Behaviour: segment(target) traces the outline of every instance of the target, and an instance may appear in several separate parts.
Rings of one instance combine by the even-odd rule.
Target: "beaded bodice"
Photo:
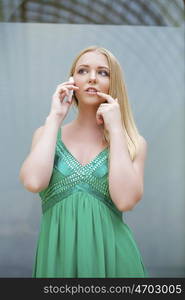
[[[79,191],[83,191],[87,193],[91,194],[101,200],[118,214],[120,213],[115,206],[111,198],[109,193],[108,176],[108,153],[109,149],[107,147],[103,150],[89,163],[84,166],[79,163],[77,159],[73,156],[62,141],[61,136],[61,129],[59,129],[57,139],[54,162],[53,170],[51,178],[48,187],[44,190],[39,193],[42,200],[42,209],[44,213],[49,207],[53,206],[56,202],[60,201],[71,194]]]

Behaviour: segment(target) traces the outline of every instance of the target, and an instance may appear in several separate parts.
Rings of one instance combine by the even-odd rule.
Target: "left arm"
[[[109,180],[109,189],[111,197],[117,208],[121,211],[125,211],[132,210],[136,204],[142,197],[144,189],[144,162],[146,157],[147,147],[147,143],[144,138],[140,135],[139,144],[139,150],[133,162],[131,159],[128,150],[126,142],[126,138],[123,129],[113,129],[109,131],[110,137],[110,157]]]
[[[142,198],[144,188],[143,178],[144,180],[144,164],[146,156],[147,148],[147,143],[143,137],[139,135],[139,150],[133,162],[131,159],[128,151],[126,137],[124,131],[123,125],[121,121],[121,117],[118,99],[114,99],[109,95],[103,93],[97,92],[98,96],[102,97],[107,100],[108,103],[102,103],[99,108],[96,116],[98,124],[102,124],[103,121],[105,126],[109,133],[110,139],[110,155],[109,178],[109,190],[112,200],[115,204],[119,211],[123,211],[132,210],[138,201]]]

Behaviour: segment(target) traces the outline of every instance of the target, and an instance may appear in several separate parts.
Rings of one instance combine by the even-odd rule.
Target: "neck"
[[[87,136],[87,135],[97,139],[97,138],[101,140],[103,136],[103,126],[98,125],[96,119],[96,114],[98,107],[86,107],[82,106],[84,107],[78,107],[78,113],[77,118],[73,121],[73,125],[78,128],[79,132],[81,132],[81,134]]]
[[[87,107],[79,107],[78,110],[78,114],[76,119],[74,122],[75,125],[79,127],[83,131],[94,131],[94,132],[98,131],[102,131],[102,130],[101,126],[97,125],[96,116],[96,114],[98,107],[91,107],[90,109],[89,105],[87,109]]]

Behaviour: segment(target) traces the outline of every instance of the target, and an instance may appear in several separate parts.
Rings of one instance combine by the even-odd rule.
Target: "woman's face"
[[[107,94],[109,93],[110,75],[110,71],[107,59],[105,55],[95,51],[91,51],[93,52],[88,52],[82,55],[77,62],[73,76],[75,84],[79,87],[79,90],[75,92],[76,98],[77,96],[78,101],[88,103],[96,104],[100,104],[106,101],[100,97],[96,93],[97,91],[102,92]]]

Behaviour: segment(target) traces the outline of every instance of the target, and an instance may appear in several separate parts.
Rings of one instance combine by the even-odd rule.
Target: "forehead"
[[[76,66],[83,64],[92,65],[92,64],[95,65],[103,65],[108,67],[108,63],[107,59],[105,55],[101,53],[96,51],[91,51],[93,52],[88,52],[82,55],[77,62]]]

